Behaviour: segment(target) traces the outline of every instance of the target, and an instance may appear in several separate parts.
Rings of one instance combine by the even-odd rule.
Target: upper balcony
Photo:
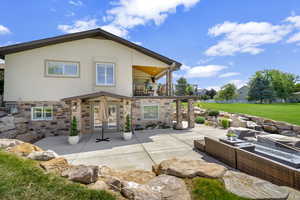
[[[133,96],[172,96],[173,94],[172,73],[172,72],[171,68],[162,67],[144,66],[133,66]]]

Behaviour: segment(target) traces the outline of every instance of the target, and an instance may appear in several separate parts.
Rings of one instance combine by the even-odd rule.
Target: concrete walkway
[[[167,130],[151,130],[135,132],[133,139],[129,141],[124,141],[119,133],[106,133],[106,136],[111,138],[111,142],[104,142],[96,143],[95,141],[98,136],[97,134],[90,134],[82,136],[80,143],[76,145],[68,145],[66,136],[50,137],[43,139],[35,144],[44,149],[50,149],[65,157],[71,164],[100,165],[105,165],[119,169],[140,169],[151,170],[153,164],[157,164],[164,160],[176,157],[183,159],[204,159],[205,154],[199,154],[193,150],[193,141],[196,139],[201,139],[205,136],[216,137],[225,137],[227,131],[205,126],[197,126],[196,128],[188,130],[179,131],[166,129]]]

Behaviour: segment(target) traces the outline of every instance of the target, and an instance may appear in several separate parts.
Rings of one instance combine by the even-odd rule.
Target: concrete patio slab
[[[67,142],[67,136],[49,137],[37,142],[36,145],[44,149],[50,149],[65,157],[71,164],[100,165],[106,165],[118,169],[140,169],[151,170],[153,164],[157,164],[164,160],[174,158],[204,160],[212,159],[206,155],[193,151],[193,141],[207,136],[220,138],[226,136],[226,130],[218,129],[201,125],[189,130],[180,130],[182,131],[168,129],[162,130],[154,130],[136,131],[131,141],[124,141],[119,133],[106,133],[106,137],[111,137],[111,142],[104,142],[96,143],[96,138],[99,138],[99,133],[84,135],[81,139],[80,143],[75,145],[69,145]]]

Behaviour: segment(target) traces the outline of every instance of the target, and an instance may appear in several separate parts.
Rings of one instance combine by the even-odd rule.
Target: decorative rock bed
[[[45,151],[36,146],[16,140],[8,139],[0,140],[0,147],[9,152],[16,154],[25,158],[37,160],[46,173],[56,173],[61,176],[68,178],[68,180],[80,183],[86,185],[89,189],[106,190],[110,191],[123,199],[138,200],[191,200],[190,193],[185,183],[184,179],[199,177],[204,177],[222,180],[227,190],[239,196],[251,199],[272,199],[276,200],[289,198],[289,200],[300,199],[299,192],[290,188],[284,187],[280,187],[269,182],[250,176],[246,174],[229,170],[222,165],[196,160],[191,160],[173,159],[162,161],[160,164],[153,166],[153,172],[141,170],[120,170],[112,169],[106,166],[86,166],[82,165],[76,166],[68,164],[67,160],[62,157],[58,157],[52,150]]]

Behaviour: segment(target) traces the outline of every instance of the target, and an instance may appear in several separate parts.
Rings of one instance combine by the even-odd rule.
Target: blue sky
[[[30,0],[23,1],[15,0],[1,2],[0,23],[0,45],[3,46],[68,33],[86,30],[99,27],[174,59],[184,64],[181,71],[175,73],[175,78],[182,76],[186,77],[190,83],[197,84],[201,88],[217,88],[229,82],[235,83],[238,87],[245,84],[253,73],[258,70],[274,68],[300,75],[300,0],[184,0],[93,0],[50,0],[46,1]]]

